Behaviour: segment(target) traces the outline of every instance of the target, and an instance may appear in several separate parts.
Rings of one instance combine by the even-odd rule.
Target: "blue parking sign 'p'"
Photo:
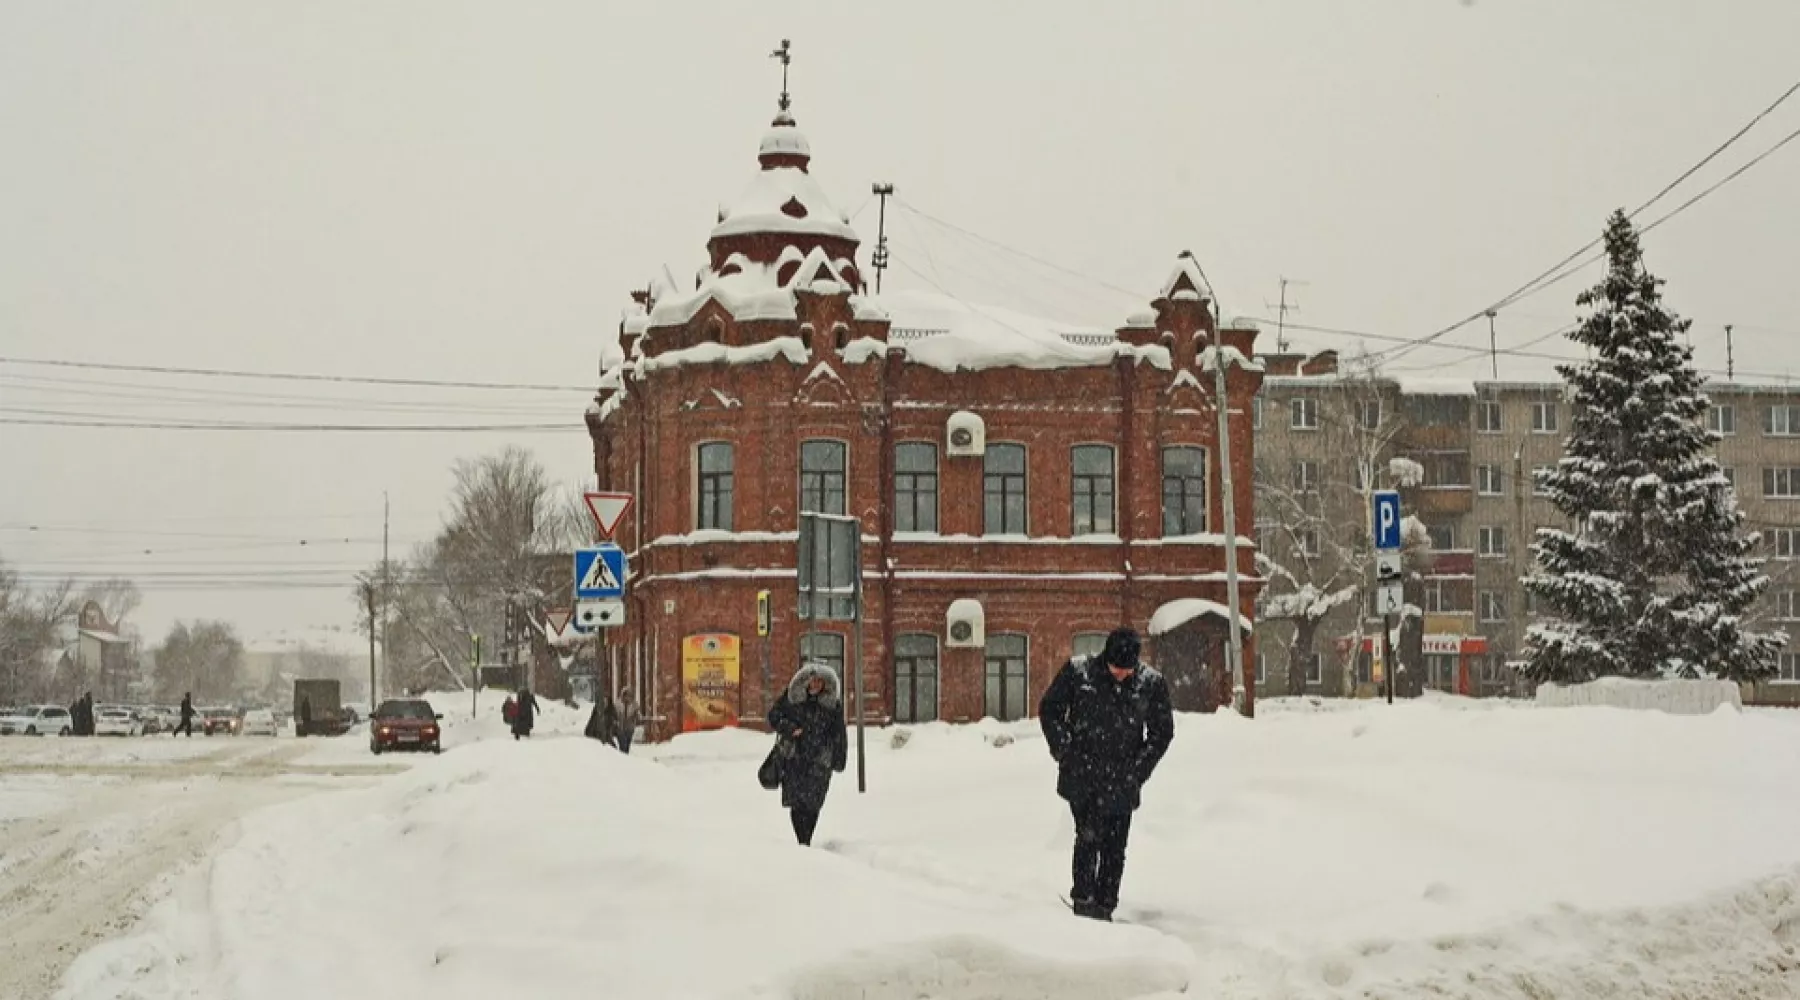
[[[574,552],[574,593],[577,600],[601,600],[619,598],[624,594],[626,575],[626,562],[624,550],[617,545],[608,544],[589,548],[579,549]]]
[[[1373,535],[1375,548],[1379,551],[1392,551],[1401,549],[1401,506],[1399,493],[1395,491],[1376,491],[1373,496]]]

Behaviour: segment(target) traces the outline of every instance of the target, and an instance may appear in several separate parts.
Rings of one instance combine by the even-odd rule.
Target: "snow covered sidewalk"
[[[870,795],[856,796],[853,771],[836,782],[814,851],[795,847],[775,797],[754,784],[765,738],[740,731],[686,737],[628,758],[579,737],[475,741],[370,787],[283,803],[248,817],[235,837],[130,935],[86,954],[65,979],[65,997],[298,998],[332,994],[355,982],[397,997],[1043,997],[1557,997],[1780,997],[1800,992],[1800,802],[1800,714],[1734,712],[1688,718],[1596,708],[1534,709],[1435,699],[1400,706],[1271,704],[1259,720],[1186,716],[1135,825],[1121,914],[1136,925],[1096,926],[1063,911],[1072,821],[1053,793],[1053,769],[1032,726],[920,727],[897,749],[888,730],[870,731]]]

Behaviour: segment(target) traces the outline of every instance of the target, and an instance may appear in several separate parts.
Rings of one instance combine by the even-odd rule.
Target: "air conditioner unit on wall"
[[[957,411],[948,418],[946,433],[946,453],[953,457],[980,456],[985,453],[985,423],[979,415],[968,411]]]
[[[956,648],[985,647],[985,616],[980,602],[973,599],[959,599],[950,604],[946,617],[946,646]]]

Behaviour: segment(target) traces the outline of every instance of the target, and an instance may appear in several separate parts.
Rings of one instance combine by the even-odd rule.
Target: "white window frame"
[[[1310,396],[1295,396],[1290,401],[1290,430],[1314,431],[1319,429],[1318,399]]]
[[[1478,400],[1476,405],[1477,417],[1477,432],[1485,434],[1496,434],[1503,433],[1504,423],[1501,404],[1498,400]],[[1491,422],[1488,418],[1491,413]]]
[[[1535,401],[1530,404],[1532,412],[1531,428],[1532,434],[1559,434],[1559,405],[1553,401]]]
[[[1716,404],[1709,407],[1707,414],[1707,426],[1709,430],[1724,436],[1735,436],[1735,407],[1730,404],[1720,405]]]
[[[1763,467],[1763,498],[1780,500],[1800,499],[1800,467]]]
[[[1316,651],[1308,654],[1305,675],[1305,684],[1310,685],[1322,685],[1323,681],[1322,666],[1322,655]]]
[[[1477,604],[1479,620],[1485,623],[1493,623],[1506,621],[1503,595],[1495,591],[1489,590],[1479,591]]]
[[[1792,589],[1784,589],[1775,592],[1775,616],[1777,620],[1786,621],[1800,620],[1800,592]]]
[[[1299,552],[1309,558],[1319,558],[1322,553],[1319,531],[1315,528],[1304,528],[1295,530],[1294,534]]]
[[[1315,460],[1305,459],[1296,459],[1290,470],[1290,485],[1296,493],[1304,495],[1317,494],[1320,489],[1320,463]]]
[[[1532,496],[1537,497],[1546,497],[1550,495],[1549,490],[1541,485],[1537,474],[1543,472],[1547,473],[1555,470],[1556,466],[1547,465],[1533,466],[1532,487]]]
[[[1800,558],[1800,528],[1792,527],[1776,527],[1768,529],[1768,550],[1770,559],[1786,561]]]
[[[1781,652],[1778,657],[1778,672],[1772,683],[1785,684],[1800,683],[1800,653],[1790,652]]]
[[[1380,399],[1369,400],[1365,399],[1358,402],[1357,410],[1358,426],[1364,430],[1379,430],[1382,420],[1382,404]],[[1372,414],[1373,422],[1369,419]]]
[[[1503,477],[1500,472],[1500,467],[1493,465],[1478,465],[1476,478],[1478,495],[1487,496],[1503,496]]]
[[[1788,404],[1771,404],[1765,408],[1764,421],[1764,435],[1775,437],[1787,437],[1800,436],[1800,405]]]
[[[1505,558],[1507,553],[1504,525],[1483,525],[1478,527],[1478,555],[1487,558]]]

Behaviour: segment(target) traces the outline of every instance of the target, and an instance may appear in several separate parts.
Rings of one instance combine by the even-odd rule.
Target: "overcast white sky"
[[[814,172],[872,243],[871,180],[889,180],[916,210],[1089,277],[1059,275],[903,210],[890,211],[897,288],[941,284],[962,297],[1112,328],[1137,304],[1107,286],[1154,291],[1179,249],[1196,252],[1235,312],[1267,316],[1285,274],[1307,324],[1419,337],[1485,306],[1596,236],[1609,210],[1643,202],[1800,79],[1800,5],[1788,0],[1242,2],[798,4],[537,2],[138,3],[8,0],[0,20],[0,356],[176,366],[587,385],[628,294],[664,266],[691,277],[719,203],[743,186],[780,87],[768,49],[792,38],[794,110],[815,151]],[[227,617],[249,637],[328,635],[353,623],[348,576],[378,557],[383,490],[393,498],[395,548],[403,551],[436,529],[452,459],[522,440],[569,482],[589,474],[580,392],[429,391],[0,366],[0,419],[60,413],[105,419],[464,424],[568,421],[569,431],[527,434],[239,433],[0,426],[0,556],[35,578],[70,573],[140,575],[148,595],[136,621],[154,641],[175,618]],[[1723,323],[1735,324],[1740,370],[1800,374],[1800,295],[1793,275],[1800,224],[1800,141],[1646,237],[1672,306],[1693,319],[1702,367],[1724,367]],[[1501,313],[1501,346],[1526,344],[1568,322],[1589,272]],[[1659,214],[1800,127],[1799,95],[1647,216]],[[1398,364],[1483,375],[1486,356],[1418,352]],[[221,572],[267,574],[262,584],[195,589]],[[1503,378],[1543,375],[1548,362],[1502,358]],[[1354,340],[1305,334],[1301,344],[1356,349]],[[1485,323],[1447,340],[1486,345]],[[1554,337],[1531,350],[1568,354]]]

